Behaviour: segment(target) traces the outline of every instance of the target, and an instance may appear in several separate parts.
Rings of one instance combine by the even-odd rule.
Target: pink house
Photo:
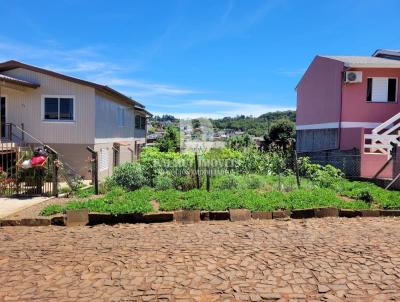
[[[308,154],[312,157],[325,156],[333,156],[345,158],[349,154],[358,160],[359,167],[357,176],[367,177],[392,178],[398,173],[395,163],[397,146],[400,142],[400,92],[398,88],[400,75],[400,51],[386,50],[378,50],[371,56],[316,56],[296,87],[297,95],[297,152]]]

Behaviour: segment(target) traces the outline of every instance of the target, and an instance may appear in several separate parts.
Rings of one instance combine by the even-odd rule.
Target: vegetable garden
[[[130,213],[145,213],[159,211],[172,211],[182,209],[195,209],[209,211],[219,211],[236,208],[244,208],[253,211],[270,211],[282,209],[300,209],[320,207],[333,207],[347,209],[400,209],[400,192],[385,190],[371,183],[346,180],[341,171],[331,166],[322,166],[310,163],[306,157],[297,160],[300,188],[297,183],[294,160],[288,153],[276,152],[260,152],[252,148],[241,151],[226,148],[207,151],[197,156],[193,153],[162,152],[155,148],[147,147],[143,151],[139,162],[123,164],[115,169],[113,175],[101,184],[102,195],[92,196],[92,189],[76,192],[73,199],[65,205],[50,205],[42,210],[43,215],[62,213],[69,209],[79,209],[86,208],[93,212],[117,214]]]

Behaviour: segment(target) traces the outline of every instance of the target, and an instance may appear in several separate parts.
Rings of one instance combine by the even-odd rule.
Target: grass
[[[269,211],[281,209],[300,209],[318,207],[332,207],[352,209],[367,209],[374,208],[393,209],[400,208],[400,192],[385,190],[371,183],[342,180],[335,181],[327,188],[320,188],[310,181],[305,179],[301,179],[301,189],[297,189],[296,179],[292,176],[263,176],[257,175],[235,176],[219,177],[212,179],[212,189],[209,193],[203,189],[197,189],[184,192],[173,189],[158,191],[148,188],[144,188],[134,191],[127,192],[120,188],[115,188],[103,196],[95,198],[86,198],[92,194],[92,188],[76,193],[75,199],[65,205],[50,205],[42,210],[42,215],[52,215],[58,213],[65,213],[66,210],[88,208],[90,212],[101,212],[110,213],[115,215],[125,213],[144,213],[154,211],[150,201],[157,200],[160,211],[170,211],[182,209],[196,209],[210,211],[221,211],[233,208],[244,208],[254,211]]]

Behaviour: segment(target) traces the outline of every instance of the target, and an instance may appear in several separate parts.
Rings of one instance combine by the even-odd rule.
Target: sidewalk
[[[31,197],[11,198],[7,198],[3,197],[1,198],[0,199],[0,218],[3,218],[10,215],[14,213],[22,210],[26,208],[40,203],[45,201],[49,199],[49,197]]]

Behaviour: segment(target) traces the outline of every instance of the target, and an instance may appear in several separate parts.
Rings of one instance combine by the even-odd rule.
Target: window
[[[140,117],[141,116],[137,115],[135,117],[135,128],[139,129],[140,127]]]
[[[99,170],[102,171],[107,170],[108,168],[108,149],[104,148],[101,148],[99,154]]]
[[[136,115],[135,118],[135,128],[140,129],[145,129],[146,127],[146,117],[140,116],[141,115]]]
[[[50,96],[52,97],[43,97],[43,120],[54,121],[74,121],[74,97],[56,97]]]
[[[368,78],[367,83],[367,101],[372,102],[397,102],[397,78],[374,77],[375,78]]]
[[[145,117],[141,117],[140,123],[140,127],[141,129],[145,129],[146,125],[146,118]]]
[[[121,127],[119,128],[125,127],[125,109],[122,107],[118,107],[117,112],[116,118],[118,127]]]

